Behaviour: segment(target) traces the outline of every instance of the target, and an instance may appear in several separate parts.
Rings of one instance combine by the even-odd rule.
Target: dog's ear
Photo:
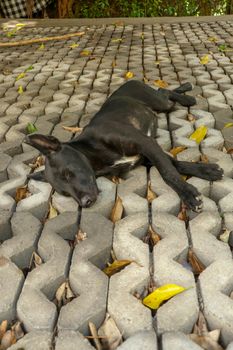
[[[60,150],[61,149],[61,145],[60,141],[56,138],[52,136],[47,136],[40,134],[33,134],[31,135],[27,135],[24,141],[28,144],[34,147],[39,150],[42,154],[47,155],[47,156],[54,152],[56,152]]]

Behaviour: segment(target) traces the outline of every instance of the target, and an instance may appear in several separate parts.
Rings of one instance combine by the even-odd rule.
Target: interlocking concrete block
[[[82,212],[81,226],[81,230],[87,233],[87,239],[80,244],[76,245],[73,256],[69,275],[69,279],[71,288],[77,297],[67,304],[61,309],[58,321],[58,329],[78,330],[86,335],[88,334],[88,321],[94,322],[97,328],[101,325],[105,317],[107,304],[108,278],[102,270],[107,264],[110,258],[112,239],[113,223],[98,214],[86,212],[84,215]]]
[[[231,129],[233,128],[224,128],[222,131],[223,136],[225,141],[225,145],[227,149],[228,151],[228,149],[232,149],[233,147],[233,138],[232,131]]]
[[[221,338],[224,346],[233,341],[233,301],[230,297],[230,293],[232,292],[233,282],[233,266],[232,259],[225,259],[224,256],[220,260],[216,261],[203,271],[199,277],[201,292],[203,300],[204,306],[204,315],[208,323],[210,330],[221,329]]]
[[[154,331],[139,331],[139,332],[135,334],[129,338],[118,347],[117,350],[157,350],[158,348],[157,343],[157,339],[156,335]]]
[[[171,149],[171,140],[169,131],[163,129],[159,129],[158,127],[157,132],[157,136],[156,140],[158,143],[163,149],[167,151]]]
[[[130,259],[136,261],[133,262],[122,271],[111,277],[110,281],[108,301],[108,311],[112,316],[116,322],[120,330],[126,338],[141,330],[152,330],[152,320],[150,310],[142,305],[140,301],[133,295],[136,292],[142,292],[149,282],[149,253],[148,246],[140,240],[146,235],[148,227],[148,219],[146,214],[141,213],[127,217],[119,222],[115,227],[114,234],[113,249],[118,259]]]
[[[93,350],[95,349],[85,337],[80,333],[75,331],[69,330],[60,330],[58,333],[58,337],[57,335],[55,342],[56,340],[55,350],[65,350],[63,349],[70,350],[78,350],[76,349],[83,350]]]
[[[115,202],[116,189],[116,185],[111,181],[103,177],[99,177],[97,180],[97,185],[100,192],[97,199],[96,203],[92,207],[87,209],[83,209],[83,212],[97,212],[107,217],[109,217]],[[68,211],[73,212],[77,212],[78,205],[73,198],[60,195],[56,192],[52,197],[52,203],[55,208],[61,213]]]
[[[12,158],[8,155],[3,153],[1,154],[0,152],[0,183],[6,181],[7,179],[7,169]]]
[[[24,177],[28,175],[31,171],[31,167],[28,164],[32,163],[35,158],[39,155],[39,153],[36,149],[32,149],[31,151],[17,155],[14,156],[11,161],[7,169],[7,172],[10,179],[12,179],[18,177]]]
[[[57,309],[55,305],[52,301],[58,288],[66,279],[70,250],[69,245],[65,240],[61,238],[60,234],[65,225],[66,231],[72,231],[73,234],[75,224],[73,219],[66,220],[66,224],[61,225],[59,217],[50,220],[46,223],[38,244],[38,253],[41,257],[44,263],[28,273],[24,286],[17,305],[17,314],[19,319],[23,322],[25,329],[29,332],[36,330],[45,330],[52,331],[54,327],[57,317]]]
[[[41,222],[28,212],[22,212],[20,213],[14,213],[14,214],[11,220],[12,238],[6,240],[1,244],[0,249],[0,255],[8,258],[18,266],[22,269],[28,267],[30,263],[31,257],[33,252],[36,248],[36,244],[40,234],[41,230]]]
[[[151,187],[152,191],[156,194],[156,198],[152,201],[152,211],[153,213],[158,212],[166,212],[172,214],[177,215],[180,209],[180,199],[176,192],[171,189],[171,187],[166,184],[162,178],[158,171],[155,167],[152,167],[150,171],[150,175]]]
[[[207,111],[199,110],[192,109],[192,113],[191,113],[195,118],[196,119],[194,125],[195,123],[195,128],[197,128],[203,125],[207,126],[209,128],[214,128],[215,124],[215,120],[213,115]]]
[[[53,335],[52,332],[44,331],[32,331],[24,336],[24,337],[18,340],[17,343],[13,345],[8,348],[10,350],[21,350],[19,349],[28,350],[50,350],[52,346],[52,339]]]
[[[203,150],[207,147],[213,147],[213,148],[221,150],[223,147],[224,143],[224,139],[220,131],[218,130],[212,129],[208,129],[206,138],[201,142],[201,149]]]
[[[141,211],[148,212],[148,203],[146,199],[147,183],[147,172],[146,167],[140,166],[127,173],[126,178],[122,180],[122,182],[118,185],[117,190],[117,195],[122,199],[122,203],[124,208],[124,214],[127,216]]]
[[[186,287],[194,287],[173,298],[159,308],[155,317],[158,335],[166,331],[179,331],[190,332],[198,316],[198,303],[195,288],[195,282],[192,272],[184,268],[182,265],[187,259],[187,255],[189,246],[184,223],[175,217],[168,214],[160,213],[158,217],[155,213],[152,217],[152,224],[153,228],[162,238],[162,240],[158,242],[154,248],[153,256],[154,266],[154,280],[157,286],[173,283]],[[175,316],[171,319],[170,314]]]
[[[48,203],[50,195],[52,189],[50,184],[44,182],[32,180],[30,180],[28,184],[28,189],[31,194],[30,196],[26,198],[21,200],[17,205],[16,211],[19,212],[29,211],[30,212],[38,218],[43,219],[48,211],[49,203]]]
[[[194,252],[203,264],[207,266],[211,264],[215,261],[225,259],[231,259],[231,252],[229,246],[225,243],[217,239],[217,237],[221,231],[221,220],[220,216],[216,213],[212,212],[203,212],[197,216],[197,217],[190,221],[190,230]]]
[[[162,346],[163,350],[188,350],[186,349],[193,350],[201,350],[202,348],[194,342],[186,335],[184,333],[178,332],[167,332],[162,335]]]
[[[1,298],[0,303],[0,322],[4,320],[8,320],[10,322],[15,319],[16,315],[16,303],[20,293],[24,279],[22,271],[13,263],[5,257],[1,255],[0,258],[0,278],[1,282],[0,287]]]
[[[26,180],[26,176],[21,176],[1,183],[0,186],[0,208],[4,210],[13,211],[16,204],[15,201],[14,197],[16,192],[16,189],[19,187],[24,186]]]
[[[219,210],[220,208],[221,213],[227,212],[231,212],[233,209],[233,200],[232,202],[233,196],[233,181],[231,178],[225,177],[220,181],[213,182],[211,192],[211,197],[214,201],[218,202]]]
[[[214,112],[213,115],[215,119],[216,122],[215,125],[217,129],[222,130],[226,124],[232,122],[233,116],[232,110],[224,110],[224,112],[221,110]]]

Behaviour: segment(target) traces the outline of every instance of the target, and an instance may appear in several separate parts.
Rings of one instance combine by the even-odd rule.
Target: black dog
[[[95,176],[108,175],[119,175],[137,165],[145,158],[153,165],[157,167],[165,182],[176,191],[187,207],[195,211],[200,211],[202,206],[201,197],[197,189],[183,180],[180,174],[196,176],[208,180],[221,180],[224,171],[215,164],[194,163],[179,161],[167,156],[155,140],[157,125],[156,112],[169,112],[177,101],[184,106],[193,106],[196,102],[194,97],[181,94],[192,89],[191,84],[187,83],[172,91],[163,89],[155,90],[141,82],[132,80],[122,86],[111,95],[79,136],[69,142],[61,143],[55,137],[36,134],[27,136],[26,142],[39,150],[46,156],[45,171],[45,178],[58,193],[71,196],[83,207],[89,207],[97,200],[98,190]],[[38,177],[35,173],[34,178]]]

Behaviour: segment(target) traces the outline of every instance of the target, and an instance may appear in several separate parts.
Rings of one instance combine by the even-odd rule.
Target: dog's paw
[[[223,179],[224,173],[223,169],[218,166],[220,165],[214,164],[203,164],[199,163],[200,167],[199,172],[200,170],[201,176],[201,178],[211,181],[215,181]]]
[[[201,194],[198,191],[195,187],[189,184],[186,184],[184,191],[183,190],[181,195],[180,193],[180,196],[182,200],[187,207],[189,209],[195,212],[201,212],[203,207],[203,203]]]

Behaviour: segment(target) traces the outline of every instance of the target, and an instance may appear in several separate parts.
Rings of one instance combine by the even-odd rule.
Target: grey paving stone
[[[107,264],[110,258],[110,254],[112,242],[112,223],[102,216],[92,213],[86,213],[82,215],[81,224],[81,230],[87,234],[87,239],[80,244],[76,245],[73,256],[69,276],[70,286],[77,297],[69,303],[62,307],[60,313],[58,321],[58,328],[63,329],[78,330],[86,335],[88,334],[88,321],[94,322],[97,328],[101,325],[104,320],[107,306],[108,277],[101,271]]]
[[[233,281],[233,266],[232,259],[223,259],[216,261],[212,264],[204,271],[201,274],[199,278],[201,291],[204,305],[204,315],[206,319],[211,330],[217,329],[221,329],[221,338],[225,346],[232,341],[233,337],[232,323],[232,319],[233,311],[232,313],[233,304],[232,300],[229,296],[232,289]]]
[[[16,315],[16,308],[15,310],[17,300],[21,290],[24,278],[22,271],[13,263],[5,257],[1,255],[0,258],[0,277],[1,281],[0,288],[1,295],[0,306],[0,321],[7,320],[10,322],[15,319]]]
[[[18,266],[22,269],[29,266],[32,254],[36,247],[36,244],[40,234],[41,230],[41,225],[40,221],[31,214],[27,212],[22,212],[20,213],[14,213],[11,222],[12,237],[10,239],[4,240],[0,247],[0,255],[8,258]]]
[[[147,350],[156,350],[158,349],[157,344],[157,338],[155,332],[151,331],[140,331],[129,338],[120,345],[117,349],[118,350],[142,350],[140,349]]]
[[[22,349],[27,350],[50,350],[52,345],[52,333],[47,331],[34,331],[27,334],[24,337],[17,341],[17,343],[13,345],[8,348],[10,350],[18,350]]]
[[[170,349],[177,350],[188,350],[186,349],[193,350],[201,350],[202,348],[198,345],[190,340],[188,336],[183,333],[179,332],[167,332],[162,335],[162,346],[163,350],[172,350]]]
[[[160,212],[165,212],[176,215],[178,214],[180,207],[180,199],[176,192],[171,189],[164,181],[158,171],[155,167],[152,167],[150,171],[150,175],[151,187],[152,191],[156,194],[156,198],[152,201],[152,211],[153,213]]]
[[[70,350],[78,350],[76,349],[85,350],[93,350],[95,349],[85,337],[80,333],[75,331],[69,330],[60,330],[57,337],[56,336],[56,341],[55,350],[65,350],[63,349]]]
[[[61,284],[65,281],[70,250],[67,242],[61,238],[59,222],[56,218],[47,222],[38,243],[38,253],[41,257],[44,263],[33,270],[28,274],[21,294],[17,304],[17,314],[19,319],[23,322],[25,329],[29,332],[36,330],[45,330],[52,331],[57,319],[57,309],[54,303],[51,301],[54,297],[56,291]],[[66,228],[72,227],[72,223],[70,221],[66,223]]]

